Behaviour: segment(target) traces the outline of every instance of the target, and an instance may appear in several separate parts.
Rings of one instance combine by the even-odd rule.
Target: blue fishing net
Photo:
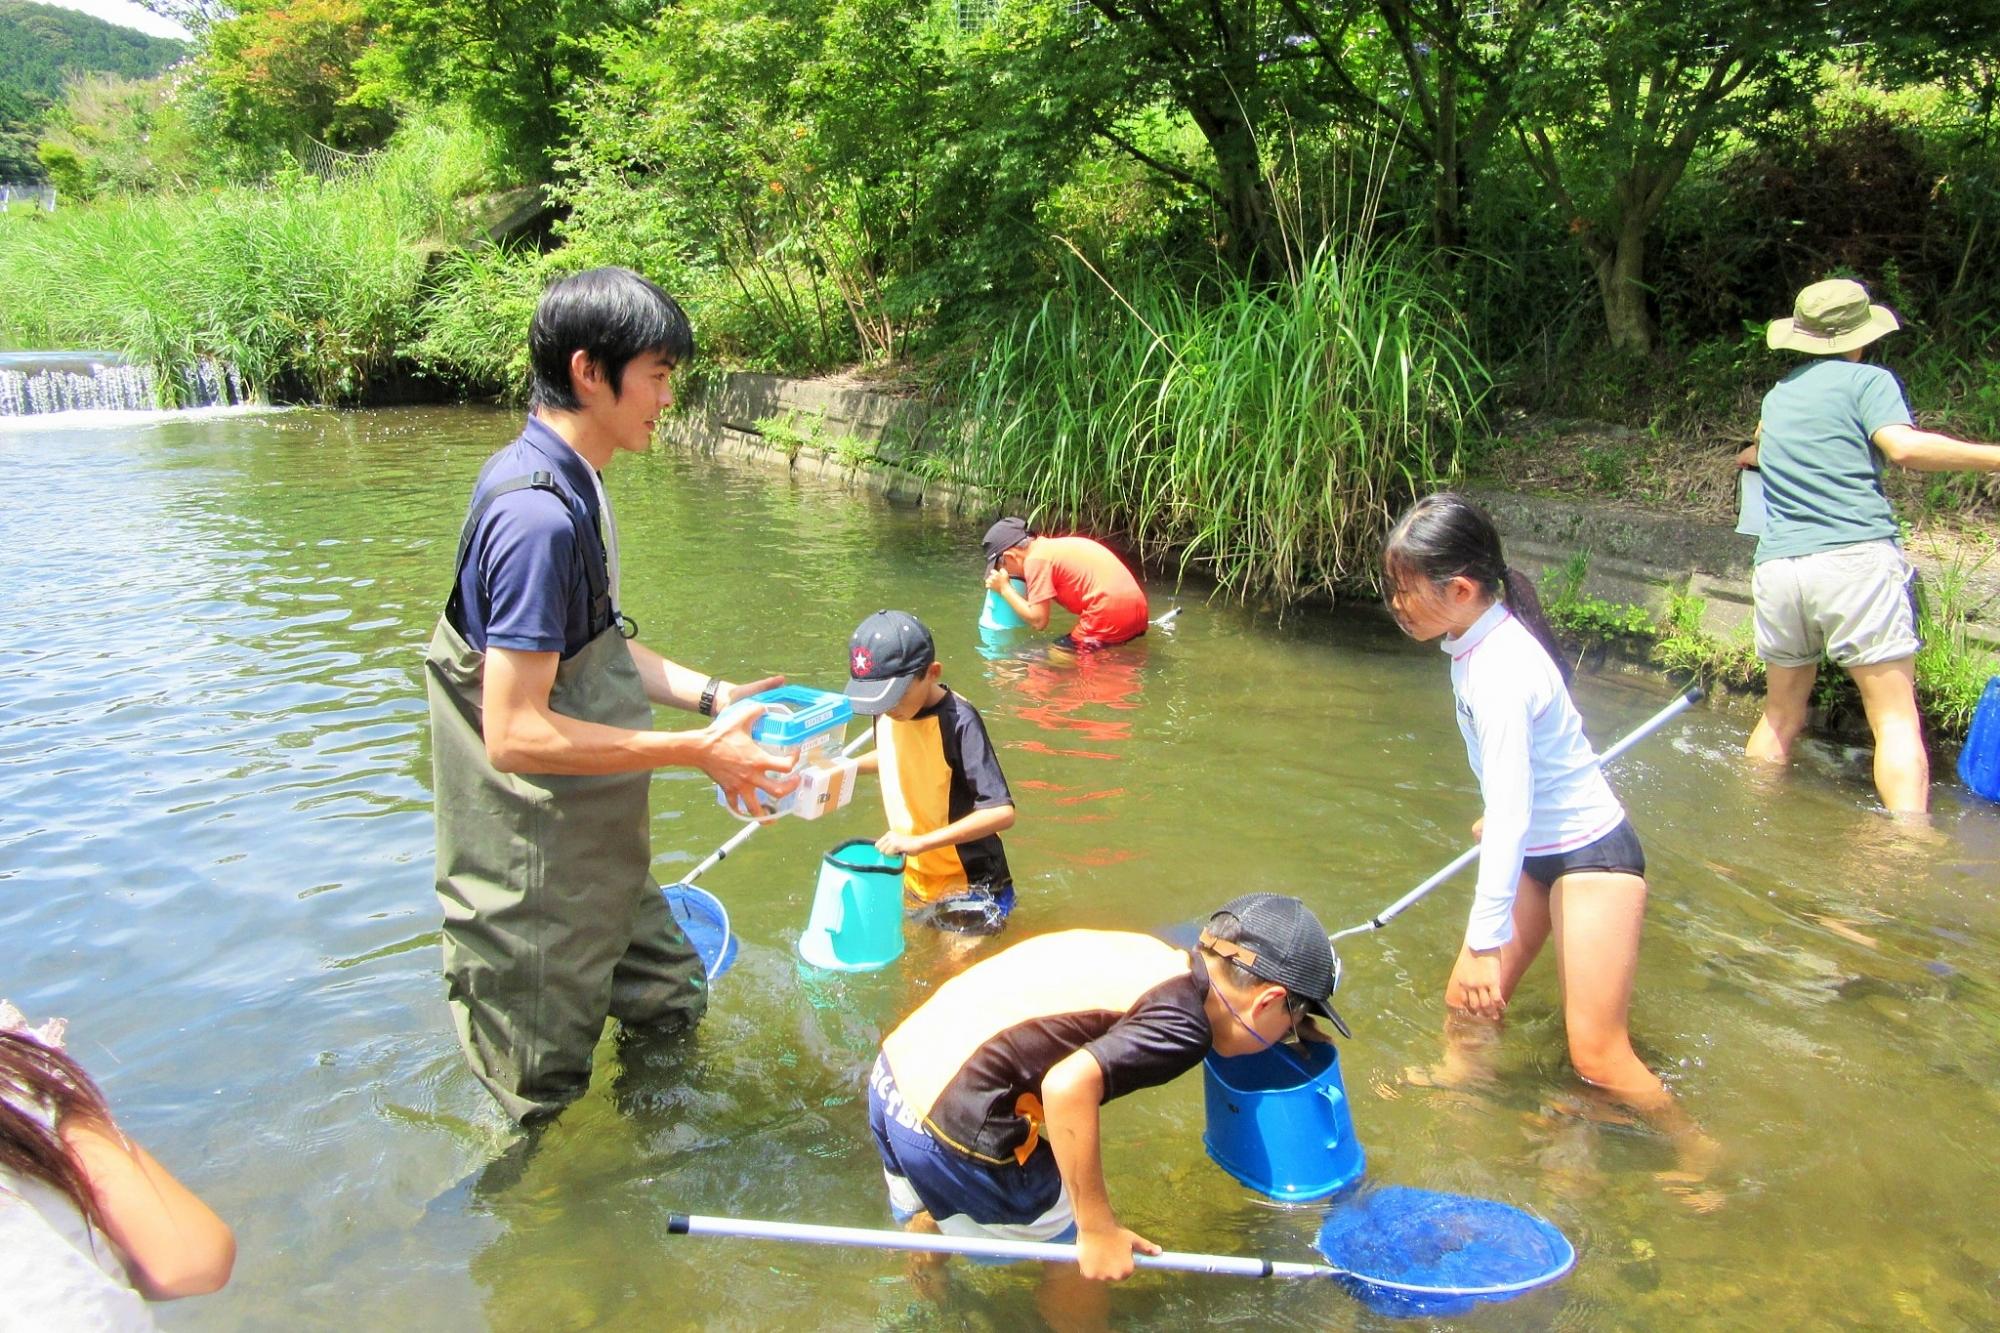
[[[664,891],[670,909],[700,957],[710,982],[718,979],[734,965],[738,954],[738,943],[730,929],[727,912],[714,896],[694,885],[677,883],[666,887]]]
[[[1519,1209],[1493,1201],[1398,1186],[1388,1186],[1360,1194],[1332,1207],[1316,1241],[1318,1250],[1341,1274],[1340,1281],[1374,1312],[1395,1316],[1434,1316],[1460,1313],[1483,1301],[1503,1300],[1560,1279],[1575,1265],[1575,1249],[1556,1227]]]

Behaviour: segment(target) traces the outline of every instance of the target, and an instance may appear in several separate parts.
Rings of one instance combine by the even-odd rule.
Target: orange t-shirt
[[[1086,536],[1038,537],[1030,547],[1023,566],[1027,585],[1026,601],[1034,605],[1052,600],[1080,618],[1070,635],[1079,646],[1109,646],[1138,636],[1146,627],[1149,613],[1145,594],[1133,575],[1109,549]]]

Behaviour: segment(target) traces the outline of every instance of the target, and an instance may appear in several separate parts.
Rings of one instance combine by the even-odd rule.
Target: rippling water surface
[[[805,981],[791,959],[820,852],[880,825],[872,790],[839,818],[770,828],[704,882],[727,900],[746,949],[695,1040],[668,1049],[600,1047],[598,1085],[529,1153],[462,1068],[440,994],[420,659],[441,599],[470,479],[514,418],[456,410],[208,416],[0,430],[0,930],[0,996],[72,1019],[73,1050],[101,1079],[129,1128],[236,1224],[242,1258],[225,1294],[162,1309],[166,1324],[192,1328],[1016,1328],[1032,1323],[1032,1273],[958,1269],[941,1305],[917,1298],[895,1257],[671,1237],[677,1209],[870,1226],[888,1222],[859,1083],[880,1033],[945,973],[928,938],[881,975]],[[1489,1086],[1453,1093],[1405,1077],[1439,1057],[1442,987],[1463,923],[1464,881],[1347,951],[1345,1073],[1373,1179],[1486,1194],[1541,1211],[1579,1243],[1580,1269],[1560,1288],[1459,1320],[1465,1328],[1991,1326],[2000,1285],[2000,998],[2000,813],[1941,786],[1934,830],[1904,837],[1870,812],[1862,758],[1818,744],[1788,781],[1760,781],[1737,757],[1748,713],[1699,711],[1624,761],[1615,777],[1650,853],[1653,900],[1632,1025],[1641,1048],[1725,1152],[1710,1182],[1690,1193],[1655,1133],[1579,1114],[1546,960],[1522,988]],[[936,630],[949,681],[984,710],[1023,812],[1007,842],[1023,895],[1012,930],[1165,926],[1252,886],[1301,892],[1334,928],[1362,920],[1456,852],[1477,812],[1437,652],[1405,643],[1378,619],[1191,604],[1177,634],[1074,667],[979,651],[976,528],[739,466],[659,454],[614,465],[628,605],[650,644],[694,666],[838,685],[851,626],[883,605],[915,610]],[[1202,1155],[1199,1076],[1108,1109],[1108,1178],[1127,1223],[1169,1246],[1309,1259],[1314,1215],[1259,1203]],[[1378,1323],[1333,1288],[1149,1275],[1115,1293],[1120,1327],[1366,1327]],[[652,790],[660,879],[669,880],[734,830],[697,776],[661,774]],[[1604,744],[1661,705],[1665,684],[1606,674],[1577,686],[1593,736]]]

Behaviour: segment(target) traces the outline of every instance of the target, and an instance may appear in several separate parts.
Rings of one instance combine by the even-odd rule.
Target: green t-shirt
[[[1790,372],[1764,397],[1758,455],[1768,519],[1755,554],[1755,562],[1810,554],[1856,543],[1895,538],[1899,530],[1878,478],[1882,460],[1870,439],[1882,426],[1912,423],[1899,380],[1884,367],[1832,357],[1812,360]]]

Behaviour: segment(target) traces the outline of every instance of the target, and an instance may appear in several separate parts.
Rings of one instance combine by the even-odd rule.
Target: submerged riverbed
[[[792,956],[822,852],[881,828],[872,784],[839,817],[770,827],[703,881],[727,902],[745,950],[696,1038],[670,1050],[600,1047],[597,1086],[527,1153],[460,1062],[439,985],[421,657],[443,595],[470,478],[516,419],[479,408],[9,422],[0,431],[9,497],[0,524],[0,997],[71,1020],[72,1045],[133,1132],[236,1226],[242,1256],[224,1294],[161,1309],[169,1328],[1017,1328],[1032,1325],[1033,1272],[957,1266],[942,1306],[918,1298],[894,1256],[671,1237],[673,1211],[888,1225],[860,1084],[880,1033],[945,974],[936,942],[916,934],[901,964],[869,977],[802,979]],[[1373,1180],[1479,1193],[1534,1209],[1565,1229],[1582,1257],[1556,1289],[1453,1321],[1467,1329],[1986,1325],[2000,1289],[2000,1164],[2000,813],[1939,782],[1934,827],[1905,836],[1873,812],[1863,759],[1816,743],[1788,780],[1758,776],[1738,756],[1750,714],[1698,710],[1634,753],[1612,775],[1647,845],[1653,898],[1632,1023],[1637,1044],[1726,1153],[1708,1187],[1688,1195],[1659,1136],[1579,1115],[1547,958],[1518,995],[1491,1086],[1447,1092],[1405,1078],[1440,1055],[1441,990],[1463,927],[1469,877],[1345,950],[1346,1079]],[[627,605],[648,643],[693,666],[838,688],[852,625],[880,606],[913,610],[933,627],[949,681],[984,711],[1022,812],[1006,841],[1022,895],[1010,936],[1079,925],[1158,929],[1253,887],[1301,893],[1333,929],[1361,921],[1455,854],[1479,810],[1453,720],[1444,658],[1369,614],[1275,613],[1195,601],[1174,633],[1073,666],[1044,661],[1029,638],[981,655],[976,526],[740,466],[658,453],[613,465]],[[1261,1202],[1207,1161],[1199,1075],[1107,1108],[1107,1177],[1126,1224],[1169,1247],[1308,1259],[1317,1215]],[[1115,1292],[1114,1322],[1136,1328],[1387,1326],[1331,1287],[1144,1275]],[[737,827],[696,774],[662,773],[652,786],[659,878],[670,881]],[[1666,682],[1599,675],[1575,688],[1593,738],[1606,745],[1670,697]]]

